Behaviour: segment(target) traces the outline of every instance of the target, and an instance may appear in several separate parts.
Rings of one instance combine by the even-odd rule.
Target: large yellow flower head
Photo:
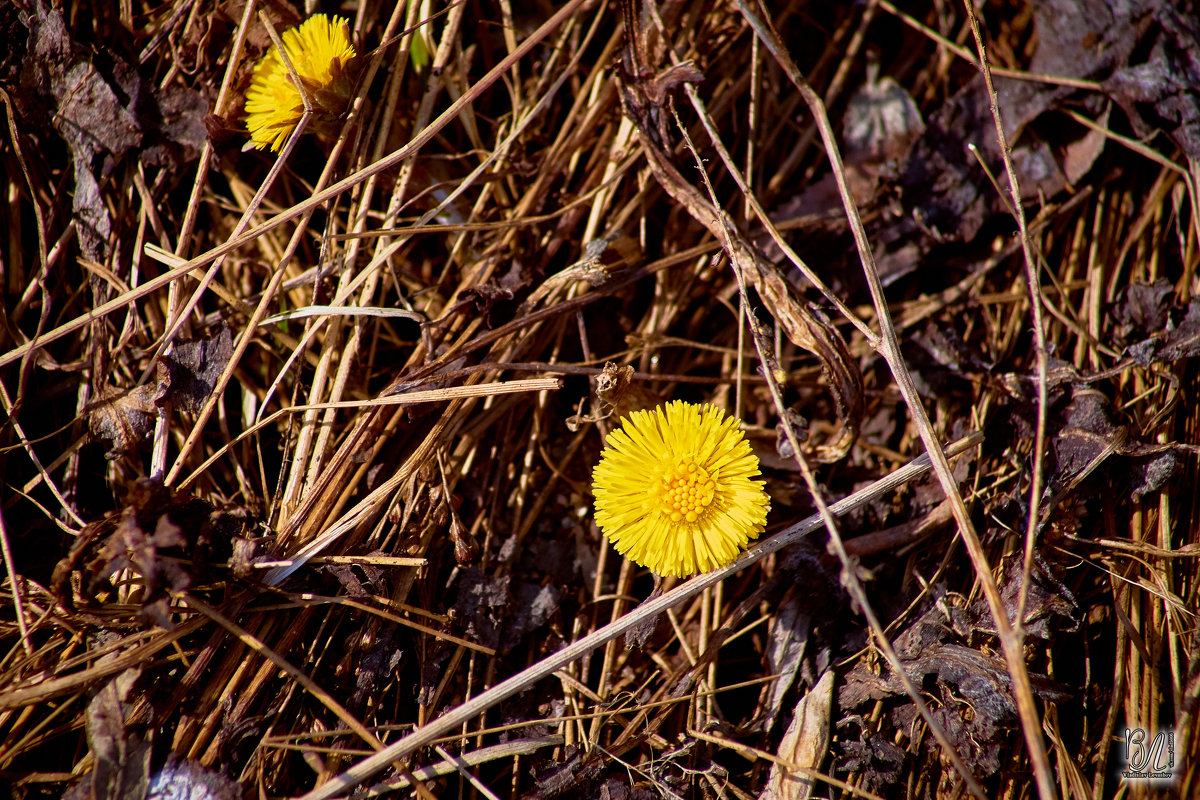
[[[761,481],[751,479],[759,475],[759,463],[735,420],[714,406],[675,401],[648,411],[637,411],[622,419],[622,426],[612,432],[593,474],[596,521],[602,532],[624,556],[659,575],[685,577],[730,564],[746,546],[764,530],[769,502]]]
[[[315,14],[298,27],[284,31],[281,37],[282,44],[313,106],[313,114],[306,129],[336,133],[336,125],[353,93],[354,79],[347,66],[357,55],[350,41],[348,22],[345,18]],[[277,48],[273,47],[255,67],[245,96],[246,126],[254,148],[280,151],[304,113],[304,102]]]

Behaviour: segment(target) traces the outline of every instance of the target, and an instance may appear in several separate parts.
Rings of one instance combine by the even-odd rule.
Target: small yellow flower
[[[730,564],[746,546],[764,530],[769,501],[761,481],[751,480],[759,475],[759,464],[736,421],[714,406],[675,401],[648,411],[635,411],[622,420],[622,427],[612,432],[593,474],[596,523],[621,554],[659,575],[685,577]]]
[[[316,14],[297,27],[284,32],[281,37],[284,48],[313,106],[313,115],[305,129],[336,134],[338,121],[354,91],[354,77],[347,67],[357,55],[350,41],[348,22],[345,18]],[[304,102],[277,48],[272,47],[266,56],[255,66],[246,96],[246,127],[254,147],[279,152],[304,114]]]

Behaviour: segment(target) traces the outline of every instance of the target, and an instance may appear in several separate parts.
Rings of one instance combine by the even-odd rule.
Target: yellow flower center
[[[672,522],[695,522],[704,511],[713,501],[716,488],[716,482],[709,472],[697,463],[693,457],[689,456],[682,459],[676,466],[660,476],[652,489],[652,493],[657,501],[659,512],[670,518]]]

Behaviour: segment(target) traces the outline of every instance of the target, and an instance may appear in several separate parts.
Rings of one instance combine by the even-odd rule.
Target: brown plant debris
[[[988,0],[982,3],[655,2],[120,2],[21,0],[0,4],[0,214],[10,235],[0,251],[0,794],[17,798],[325,798],[357,796],[551,798],[1143,798],[1200,796],[1200,214],[1200,9],[1193,0]],[[771,498],[765,531],[732,566],[685,580],[658,577],[615,554],[595,526],[591,475],[608,435],[628,413],[672,401],[713,404],[740,421]],[[273,40],[315,12],[347,18],[356,54],[347,107],[273,153],[245,149],[245,87]],[[941,441],[950,460],[924,458]]]

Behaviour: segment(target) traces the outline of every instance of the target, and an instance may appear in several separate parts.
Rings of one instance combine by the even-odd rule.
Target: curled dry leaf
[[[1168,362],[1200,355],[1200,300],[1192,300],[1188,305],[1184,317],[1176,322],[1168,321],[1164,328],[1148,338],[1128,348],[1128,353],[1139,365],[1148,366],[1153,363]]]
[[[868,64],[867,81],[850,97],[842,122],[845,176],[849,190],[859,208],[871,208],[878,200],[880,183],[894,180],[913,143],[924,130],[924,123],[919,110],[908,92],[890,77],[879,78],[877,64]],[[801,192],[777,209],[774,216],[780,219],[808,218],[806,229],[811,233],[819,229],[818,222],[833,210],[841,210],[841,201],[836,179],[832,173],[828,173],[803,188]]]
[[[811,770],[817,770],[826,758],[830,742],[834,692],[834,672],[828,669],[796,705],[791,722],[776,752],[781,761],[773,763],[767,785],[759,800],[805,800],[812,797],[817,781],[782,767],[784,763]]]
[[[619,366],[612,362],[606,362],[602,372],[592,380],[591,414],[574,414],[567,418],[566,425],[573,432],[583,423],[592,423],[607,419],[618,421],[632,412],[656,407],[663,399],[634,380],[634,368],[629,365]]]
[[[813,459],[824,462],[838,461],[848,453],[857,437],[863,411],[863,386],[861,373],[841,335],[815,307],[802,304],[793,297],[788,283],[751,242],[740,233],[722,209],[716,207],[682,176],[656,135],[650,133],[661,117],[656,108],[648,105],[646,92],[637,92],[629,83],[622,83],[623,108],[638,129],[651,171],[668,194],[687,209],[692,217],[725,244],[729,256],[749,280],[754,280],[768,308],[792,343],[814,354],[820,361],[836,404],[841,430],[825,444],[810,447]]]
[[[93,800],[123,800],[147,795],[149,783],[152,731],[146,727],[151,721],[149,713],[139,719],[135,717],[136,697],[132,690],[143,670],[136,668],[123,671],[102,686],[88,704],[86,717],[89,748],[95,760],[95,767],[79,786],[85,790],[89,783]],[[142,704],[143,711],[149,710]]]
[[[864,390],[861,372],[841,334],[814,304],[805,305],[793,299],[786,284],[773,268],[765,267],[759,271],[759,287],[772,312],[792,343],[812,353],[820,362],[839,417],[840,430],[824,444],[809,443],[811,456],[819,462],[832,463],[843,459],[857,439],[864,411]]]
[[[1191,160],[1200,159],[1200,73],[1200,33],[1197,29],[1194,6],[1160,2],[1153,4],[1152,25],[1148,25],[1148,34],[1140,49],[1150,53],[1145,62],[1124,65],[1104,81],[1104,88],[1116,101],[1126,114],[1139,138],[1148,139],[1165,130]]]

